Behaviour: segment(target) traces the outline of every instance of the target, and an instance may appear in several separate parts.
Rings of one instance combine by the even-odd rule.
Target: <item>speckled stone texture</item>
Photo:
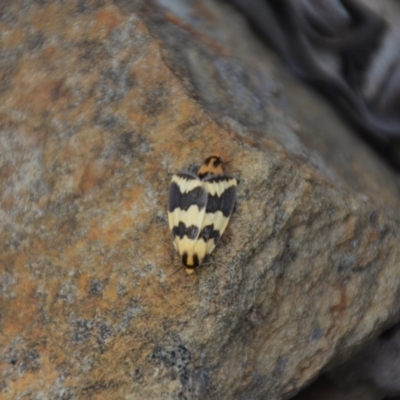
[[[399,312],[400,250],[399,193],[395,176],[339,120],[324,102],[293,79],[274,55],[255,40],[243,19],[228,5],[211,1],[161,1],[157,4],[135,1],[19,1],[0,4],[0,388],[1,399],[281,399],[295,393],[327,364],[349,352],[394,319]],[[167,188],[172,173],[198,164],[210,154],[218,154],[229,162],[227,170],[240,178],[236,208],[225,236],[210,259],[219,265],[208,265],[189,278],[183,270],[173,274],[180,262],[173,249],[166,219]]]

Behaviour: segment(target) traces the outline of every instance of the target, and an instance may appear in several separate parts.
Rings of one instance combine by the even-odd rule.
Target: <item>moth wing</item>
[[[210,254],[214,249],[219,239],[224,232],[228,224],[235,204],[237,187],[237,179],[228,175],[216,175],[204,179],[203,182],[205,190],[208,194],[207,203],[202,225],[200,236],[206,243],[206,254]]]
[[[168,212],[168,216],[169,226],[173,236],[174,247],[182,256],[185,252],[190,255],[194,252],[195,246],[199,236],[206,209],[208,195],[204,188],[203,182],[195,175],[189,172],[184,172],[173,175],[170,185],[169,191]]]

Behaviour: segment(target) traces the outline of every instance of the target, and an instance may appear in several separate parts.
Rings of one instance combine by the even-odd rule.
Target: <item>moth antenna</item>
[[[175,251],[176,251],[174,247],[173,242],[168,242],[164,240],[161,239],[160,242],[164,244],[167,248],[166,250],[171,258],[172,259],[174,259],[176,254]]]
[[[223,164],[224,166],[227,165],[229,166],[234,160],[234,158],[232,158],[226,161],[223,161]],[[226,172],[230,175],[238,174],[239,172],[238,170],[234,170],[232,171],[231,171]]]
[[[176,269],[175,270],[173,273],[168,276],[168,277],[172,277],[174,275],[180,270],[184,268],[183,264],[182,266],[180,266]]]
[[[210,262],[202,263],[200,266],[200,267],[210,265],[215,265],[221,267],[225,267],[226,265],[219,263],[211,261]]]
[[[173,243],[169,242],[166,241],[161,239],[160,241],[167,247],[169,248],[173,248]]]
[[[200,272],[203,266],[211,265],[215,265],[221,267],[225,267],[225,265],[220,263],[210,261],[210,262],[203,263],[198,266],[195,270],[195,273],[199,275],[200,275]]]
[[[229,159],[225,161],[223,161],[224,166],[226,163],[227,165],[233,162],[234,158],[230,158],[232,159]]]

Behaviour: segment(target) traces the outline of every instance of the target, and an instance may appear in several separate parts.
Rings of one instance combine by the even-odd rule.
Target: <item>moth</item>
[[[197,175],[191,172],[181,172],[173,175],[169,188],[168,216],[169,226],[172,234],[174,246],[179,254],[188,274],[192,274],[198,266],[202,264],[205,257],[211,253],[228,225],[235,204],[237,185],[237,181],[235,177],[225,174],[223,168],[223,160],[219,157],[214,155],[205,159],[198,171]]]

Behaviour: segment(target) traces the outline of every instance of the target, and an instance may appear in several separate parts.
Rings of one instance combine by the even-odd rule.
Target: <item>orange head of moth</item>
[[[198,177],[201,179],[209,175],[217,175],[222,174],[224,173],[223,168],[223,163],[222,159],[218,156],[212,155],[214,156],[207,157],[199,169],[197,173]]]

